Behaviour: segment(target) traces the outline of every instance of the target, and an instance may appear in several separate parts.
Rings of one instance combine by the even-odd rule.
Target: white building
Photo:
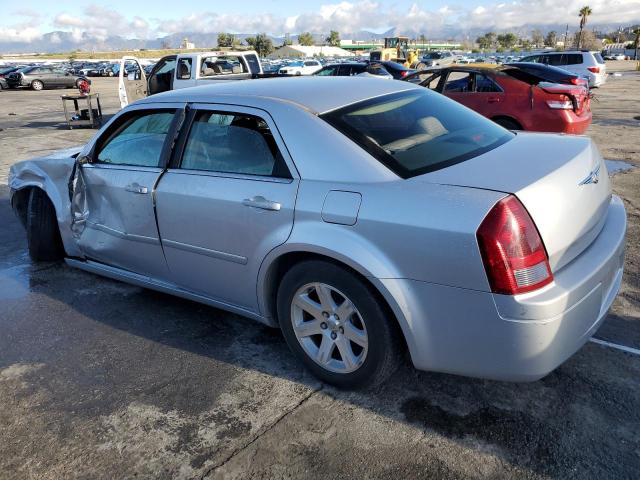
[[[308,58],[320,56],[331,57],[347,57],[352,56],[352,53],[339,47],[327,46],[313,46],[291,45],[286,45],[279,48],[272,53],[268,58]]]
[[[189,42],[187,38],[184,38],[180,46],[180,49],[195,49],[195,45],[193,42]]]

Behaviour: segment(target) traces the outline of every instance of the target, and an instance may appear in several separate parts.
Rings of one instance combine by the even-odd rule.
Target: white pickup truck
[[[138,58],[125,56],[121,59],[119,74],[119,97],[122,108],[134,101],[147,96],[170,90],[210,84],[214,82],[257,78],[263,75],[263,71],[258,55],[255,51],[213,51],[207,52],[184,53],[165,56],[158,61],[147,77]]]

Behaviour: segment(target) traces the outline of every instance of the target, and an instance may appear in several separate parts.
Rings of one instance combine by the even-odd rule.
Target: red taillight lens
[[[403,77],[403,78],[407,76],[409,73],[409,71],[402,71],[401,73],[401,77]]]
[[[600,67],[588,67],[588,70],[593,73],[597,74],[600,73]]]
[[[477,232],[477,239],[491,289],[495,293],[513,295],[528,292],[542,287],[552,282],[553,278],[550,268],[547,254],[538,231],[526,209],[515,196],[510,195],[497,203],[482,222]]]
[[[569,79],[570,83],[574,85],[580,85],[582,83],[579,78],[575,77],[573,77]]]

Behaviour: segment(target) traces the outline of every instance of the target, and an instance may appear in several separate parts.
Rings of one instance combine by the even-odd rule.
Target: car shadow
[[[306,388],[316,389],[318,384],[293,357],[279,331],[227,312],[169,295],[128,285],[70,268],[63,263],[31,264],[17,238],[22,228],[11,214],[5,189],[0,189],[0,219],[7,227],[0,231],[0,246],[11,240],[0,254],[14,260],[15,265],[0,271],[0,275],[15,275],[17,284],[24,282],[24,302],[47,302],[53,309],[40,312],[47,329],[34,322],[33,336],[51,335],[51,344],[44,337],[36,342],[37,348],[25,349],[18,337],[15,353],[0,353],[0,366],[6,363],[5,355],[14,355],[24,362],[59,362],[62,355],[74,360],[63,366],[65,381],[56,380],[49,388],[66,402],[73,397],[73,409],[78,415],[84,401],[90,405],[89,412],[103,414],[119,402],[143,399],[165,410],[203,410],[212,406],[212,385],[220,391],[236,369],[251,370],[297,383]],[[577,360],[573,359],[541,381],[525,384],[489,381],[435,373],[418,372],[405,363],[382,388],[358,392],[344,392],[325,386],[324,394],[389,419],[406,423],[431,434],[441,435],[474,451],[490,451],[519,476],[542,475],[573,477],[584,471],[597,477],[605,466],[593,464],[593,456],[606,452],[606,476],[625,477],[635,447],[617,437],[618,419],[640,410],[640,399],[623,390],[625,381],[597,385],[610,374],[601,371],[603,359],[582,356]],[[180,370],[180,378],[163,379],[178,355],[170,352],[188,352],[198,358],[214,360],[220,371],[194,380],[188,364]],[[150,372],[130,358],[132,348],[142,348],[141,341],[151,351],[169,352],[164,359],[167,363]],[[583,411],[590,411],[605,423],[584,422]],[[152,383],[162,377],[164,387],[145,391],[145,382]],[[16,338],[15,328],[2,320],[0,324],[0,336],[5,328]],[[100,406],[92,405],[92,392],[99,392]],[[60,385],[77,383],[72,395]],[[50,315],[68,317],[67,321],[52,322]],[[129,383],[138,384],[138,389],[129,390],[123,386]],[[107,360],[91,360],[96,352]],[[0,317],[4,314],[0,292]],[[199,371],[193,359],[193,372]]]

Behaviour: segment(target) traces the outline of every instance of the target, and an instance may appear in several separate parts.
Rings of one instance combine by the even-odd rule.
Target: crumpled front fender
[[[58,151],[49,156],[19,162],[11,166],[9,174],[8,185],[11,191],[15,192],[30,187],[36,187],[45,191],[54,206],[63,244],[67,255],[75,257],[83,257],[82,251],[78,247],[71,228],[72,221],[69,190],[69,184],[73,170],[76,161],[74,157],[82,147],[74,147],[69,149]]]

